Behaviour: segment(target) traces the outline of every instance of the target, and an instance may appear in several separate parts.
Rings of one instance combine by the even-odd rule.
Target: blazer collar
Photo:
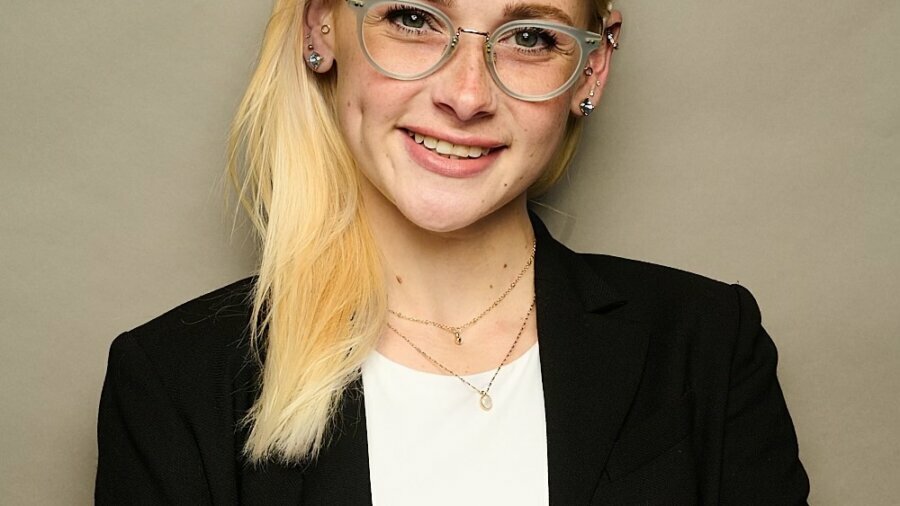
[[[554,239],[540,220],[531,215],[538,246],[535,261],[535,289],[537,301],[537,318],[547,434],[549,491],[551,505],[587,504],[593,494],[638,385],[647,348],[649,332],[643,323],[615,316],[626,303],[616,289],[600,278],[584,257],[573,252]],[[256,486],[277,487],[303,499],[303,504],[372,504],[364,401],[361,380],[357,380],[344,399],[337,422],[335,438],[314,464],[306,468],[274,469],[251,477]]]

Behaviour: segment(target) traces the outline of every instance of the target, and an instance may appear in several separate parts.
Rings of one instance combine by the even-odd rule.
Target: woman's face
[[[338,78],[337,91],[339,119],[347,142],[368,184],[366,197],[386,200],[415,225],[430,231],[447,232],[462,229],[486,217],[523,194],[544,170],[563,138],[566,121],[586,92],[584,78],[580,76],[578,84],[552,100],[531,103],[510,97],[494,84],[483,57],[484,37],[463,33],[452,59],[434,73],[420,80],[402,81],[383,75],[368,62],[358,42],[355,12],[341,0],[337,0],[332,11],[333,39],[322,39],[331,44]],[[510,10],[507,2],[477,0],[437,0],[431,4],[445,12],[455,26],[489,32],[510,19],[503,13]],[[584,0],[513,0],[512,5],[523,3],[559,9],[583,29],[585,24]],[[450,150],[453,156],[440,153]]]

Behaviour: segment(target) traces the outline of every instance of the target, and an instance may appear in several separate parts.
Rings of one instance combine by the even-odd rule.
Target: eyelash
[[[440,31],[435,22],[431,14],[427,12],[409,5],[399,4],[395,4],[389,8],[387,12],[383,15],[383,19],[389,22],[394,29],[413,34],[420,34],[426,28],[416,28],[407,26],[398,21],[404,15],[414,14],[422,17],[425,24],[433,30]],[[525,54],[559,50],[559,42],[557,37],[552,32],[537,28],[522,27],[514,31],[511,36],[515,37],[521,33],[529,32],[533,32],[543,45],[537,48],[526,48],[514,44],[515,50]]]
[[[414,14],[422,17],[426,25],[433,30],[437,30],[434,23],[431,15],[427,12],[407,5],[397,4],[389,8],[383,18],[388,21],[397,29],[412,33],[419,33],[423,29],[418,29],[406,26],[401,23],[396,22],[399,17],[408,14]]]
[[[552,51],[558,49],[558,37],[551,32],[538,28],[539,29],[524,27],[514,30],[511,37],[517,36],[522,33],[533,32],[540,42],[545,43],[545,47],[535,48],[530,48],[516,47],[517,51],[528,53],[544,51]]]

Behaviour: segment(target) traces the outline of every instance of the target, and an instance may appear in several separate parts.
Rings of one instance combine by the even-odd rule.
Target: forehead
[[[568,25],[586,27],[589,17],[591,0],[419,0],[451,13],[457,12],[462,13],[476,12],[485,17],[499,16],[504,19],[539,18],[557,21]]]

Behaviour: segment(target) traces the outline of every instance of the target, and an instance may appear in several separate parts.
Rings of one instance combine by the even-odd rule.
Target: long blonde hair
[[[250,462],[257,463],[270,459],[293,463],[314,459],[327,444],[336,410],[347,387],[358,378],[360,366],[375,345],[383,327],[387,305],[379,253],[370,232],[362,206],[356,164],[338,126],[334,100],[336,71],[322,76],[308,70],[304,63],[303,25],[306,0],[277,0],[268,24],[254,74],[233,121],[229,142],[228,174],[259,238],[261,250],[258,277],[252,297],[251,346],[262,365],[259,396],[243,421],[250,429],[244,452]],[[561,177],[575,152],[581,130],[581,120],[569,119],[565,138],[543,176],[529,189],[529,195],[540,195]],[[597,19],[608,15],[608,4],[597,2]]]

